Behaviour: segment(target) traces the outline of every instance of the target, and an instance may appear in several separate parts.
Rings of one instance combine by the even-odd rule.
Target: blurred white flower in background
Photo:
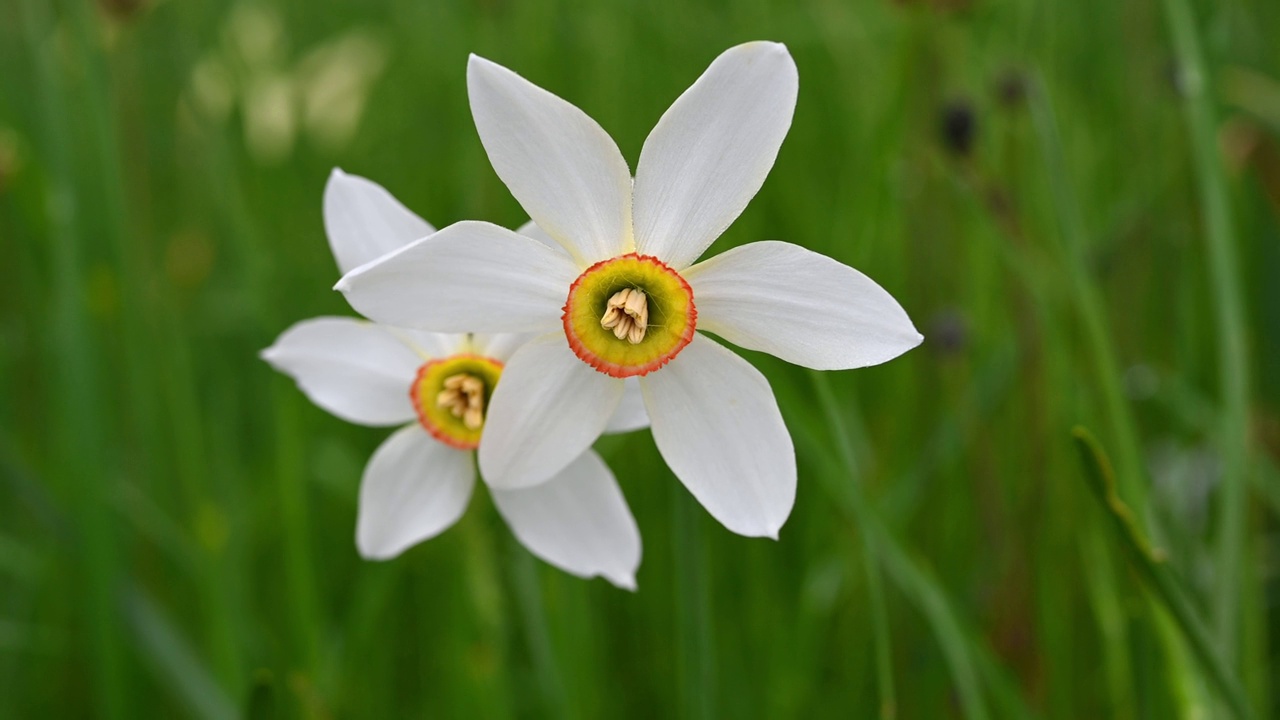
[[[266,165],[280,163],[292,153],[301,133],[326,152],[339,152],[354,136],[366,107],[369,94],[385,68],[387,52],[374,33],[357,28],[305,49],[295,60],[289,50],[289,41],[278,9],[256,4],[241,4],[232,9],[221,34],[221,42],[196,61],[183,102],[190,102],[205,118],[218,123],[227,122],[239,108],[246,146],[255,160]]]

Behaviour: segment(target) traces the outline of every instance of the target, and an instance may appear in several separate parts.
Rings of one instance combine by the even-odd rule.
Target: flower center
[[[608,301],[606,311],[600,322],[602,328],[612,329],[617,339],[625,339],[632,345],[638,344],[644,339],[648,318],[648,305],[645,293],[641,290],[632,288],[624,288],[613,295]]]
[[[644,375],[665,365],[692,340],[697,316],[691,287],[677,272],[656,258],[632,253],[602,261],[585,270],[570,288],[562,319],[566,336],[572,349],[581,360],[601,372],[616,377]]]
[[[480,429],[483,424],[484,400],[484,385],[482,380],[475,376],[467,373],[459,373],[445,378],[442,391],[437,395],[437,406],[449,411],[454,418],[461,418],[468,429],[475,430]]]
[[[503,365],[494,359],[474,354],[462,354],[444,358],[434,359],[421,366],[410,389],[410,396],[417,413],[420,424],[436,439],[455,448],[469,450],[478,447],[489,400],[501,374]]]

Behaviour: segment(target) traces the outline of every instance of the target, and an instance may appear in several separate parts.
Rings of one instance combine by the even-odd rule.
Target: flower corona
[[[484,416],[490,397],[502,371],[502,363],[492,358],[474,354],[461,354],[428,361],[420,367],[409,391],[419,422],[435,439],[457,449],[472,450],[478,448],[482,433]]]
[[[692,288],[679,273],[655,257],[632,253],[596,263],[584,271],[571,285],[562,315],[564,331],[570,346],[577,357],[598,371],[617,378],[645,375],[665,365],[687,346],[694,336],[697,314]]]

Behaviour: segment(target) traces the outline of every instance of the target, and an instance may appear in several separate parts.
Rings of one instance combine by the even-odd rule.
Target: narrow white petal
[[[610,418],[605,429],[605,433],[624,433],[644,428],[649,426],[649,418],[644,406],[643,396],[640,388],[639,379],[634,377],[624,379],[624,392],[618,407]]]
[[[296,323],[279,336],[273,345],[261,352],[261,357],[278,370],[294,378],[301,390],[318,406],[338,417],[353,423],[374,426],[398,425],[416,417],[409,395],[410,387],[418,369],[424,360],[389,330],[376,324],[352,318],[322,317]]]
[[[530,220],[518,228],[516,232],[527,237],[530,237],[560,252],[565,252],[564,248],[539,227],[534,221]]]
[[[638,528],[619,486],[610,470],[595,452],[588,450],[549,480],[537,486],[514,490],[491,489],[495,505],[522,544],[542,560],[569,573],[585,578],[603,576],[616,586],[630,590],[635,590],[635,574],[641,558],[641,542]]]
[[[654,441],[669,467],[712,516],[736,534],[774,538],[793,507],[796,485],[796,469],[793,445],[767,380],[751,364],[699,333],[683,351],[664,368],[641,378],[640,382],[651,421]]]
[[[684,274],[695,293],[699,327],[742,347],[767,352],[792,363],[820,370],[859,368],[885,362],[917,346],[923,340],[904,310],[888,292],[858,270],[789,242],[766,241],[735,248],[688,269]]]
[[[472,336],[471,346],[472,352],[491,358],[504,363],[523,345],[538,335],[527,333],[496,333],[488,334],[478,333]]]
[[[560,316],[570,285],[580,272],[568,258],[527,237],[489,223],[467,221],[451,225],[430,236],[345,275],[336,286],[358,312],[384,324],[446,332],[544,332],[561,326]]]
[[[495,171],[534,221],[581,263],[587,264],[628,252],[631,247],[631,178],[629,169],[615,143],[601,127],[578,108],[491,61],[472,55],[468,64],[467,81],[471,107],[477,130]]]
[[[340,270],[343,274],[436,231],[431,225],[406,208],[381,186],[365,178],[344,173],[341,169],[334,168],[325,187],[323,198],[323,214],[325,227],[330,245]]]
[[[359,554],[368,559],[390,559],[416,544],[439,534],[455,523],[466,509],[475,481],[475,470],[471,452],[454,449],[434,440],[415,423],[398,430],[377,449],[365,469],[360,489],[356,539]]]
[[[436,333],[420,330],[383,325],[382,327],[389,333],[395,336],[412,349],[424,360],[445,357],[457,354],[467,349],[468,335],[460,333]]]
[[[543,482],[565,467],[587,449],[599,437],[619,403],[623,392],[623,381],[598,372],[578,359],[570,349],[562,332],[555,332],[540,337],[522,346],[508,361],[491,399],[479,451],[480,472],[491,487],[506,489],[528,487]]]
[[[634,198],[635,242],[639,253],[657,256],[678,270],[690,265],[735,220],[762,185],[773,164],[791,122],[799,86],[796,66],[784,45],[768,42],[753,42],[734,47],[721,54],[689,89],[668,109],[645,141],[637,168]]]

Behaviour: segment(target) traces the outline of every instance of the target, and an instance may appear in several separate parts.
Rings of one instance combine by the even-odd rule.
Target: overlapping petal
[[[376,426],[397,425],[416,417],[409,396],[409,387],[423,359],[387,328],[353,318],[321,317],[297,323],[281,334],[272,346],[262,351],[260,356],[278,370],[294,378],[303,392],[318,406],[338,417],[357,424]]]
[[[435,230],[431,225],[405,207],[380,185],[362,177],[347,174],[336,167],[332,172],[324,190],[323,203],[324,224],[331,248],[341,272],[345,273],[418,239],[432,234]]]
[[[510,359],[492,396],[479,451],[479,464],[483,476],[490,486],[503,489],[528,487],[543,482],[565,467],[587,449],[600,435],[620,402],[623,392],[623,381],[598,372],[578,359],[569,348],[562,332],[557,331],[537,338],[522,346]]]
[[[398,430],[377,449],[365,469],[360,489],[356,539],[359,554],[368,559],[390,559],[417,543],[435,536],[454,524],[466,509],[475,481],[474,461],[470,452],[457,450],[436,441],[415,423]]]
[[[798,92],[798,76],[795,64],[784,45],[768,42],[751,42],[731,48],[719,56],[693,85],[684,92],[666,112],[645,141],[637,168],[634,190],[634,221],[637,252],[656,256],[678,270],[688,266],[736,219],[764,182],[790,126]]]
[[[447,332],[543,332],[560,326],[560,312],[569,286],[580,272],[569,258],[530,238],[489,223],[468,221],[457,223],[347,274],[336,285],[356,310],[370,319],[391,325]]]
[[[467,66],[468,93],[477,130],[495,171],[538,226],[563,246],[576,260],[585,265],[631,250],[631,177],[627,164],[610,136],[594,121],[574,105],[534,85],[508,69],[473,54]]]
[[[670,468],[699,501],[723,525],[739,535],[775,537],[793,507],[796,485],[796,469],[793,445],[766,378],[749,363],[701,334],[664,368],[639,379],[656,445]]]
[[[737,247],[688,269],[684,275],[693,288],[699,313],[699,328],[716,334],[739,346],[769,353],[795,364],[822,370],[858,368],[883,363],[918,345],[923,339],[897,301],[879,285],[855,269],[791,243],[768,241]]]
[[[471,351],[504,363],[524,344],[537,335],[526,333],[477,333],[472,336]]]
[[[635,590],[635,573],[641,558],[641,546],[639,530],[613,474],[595,452],[588,450],[549,480],[536,486],[517,490],[491,490],[494,502],[516,536],[534,555],[567,572],[582,577],[603,576],[618,587]]]
[[[564,248],[539,227],[534,221],[531,220],[517,228],[516,232],[527,237],[530,237],[558,251],[564,252]]]
[[[649,423],[649,418],[644,406],[643,397],[637,376],[624,379],[624,392],[617,408],[606,425],[604,433],[624,433],[648,427]]]

